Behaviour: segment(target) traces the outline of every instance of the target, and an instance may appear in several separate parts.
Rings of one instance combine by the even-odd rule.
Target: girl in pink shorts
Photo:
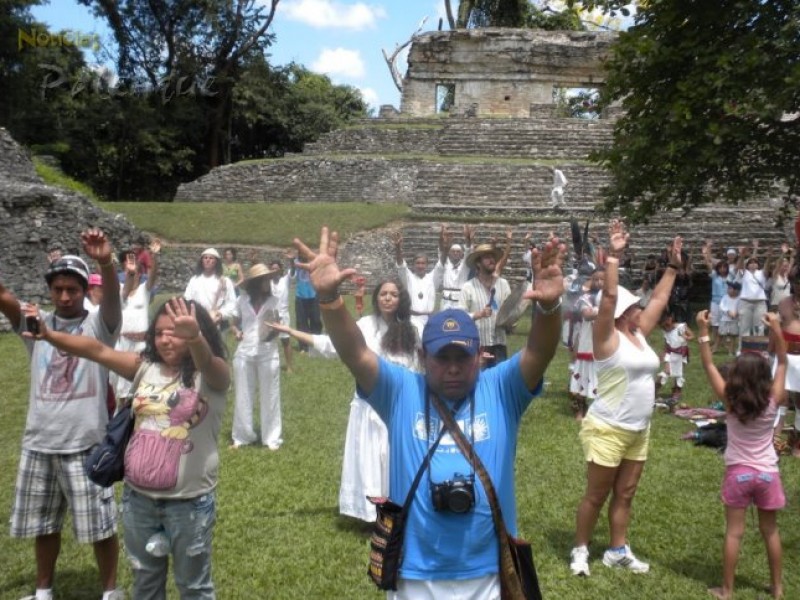
[[[769,313],[763,318],[774,341],[777,363],[774,379],[768,362],[761,354],[744,352],[736,359],[725,381],[714,364],[709,342],[709,315],[707,310],[697,314],[698,334],[702,364],[713,390],[725,402],[728,441],[724,456],[726,467],[721,494],[726,513],[726,530],[723,553],[723,582],[721,587],[710,588],[709,592],[718,599],[727,600],[733,596],[735,570],[746,521],[746,510],[752,503],[758,508],[759,528],[766,547],[771,579],[770,591],[774,598],[782,598],[781,541],[777,526],[777,511],[785,506],[785,498],[778,468],[778,457],[773,444],[773,424],[778,408],[785,400],[784,386],[787,362],[786,348],[777,315]]]

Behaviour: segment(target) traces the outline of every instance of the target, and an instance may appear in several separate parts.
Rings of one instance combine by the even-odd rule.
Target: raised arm
[[[662,314],[667,307],[672,288],[678,271],[682,263],[683,238],[676,236],[673,241],[669,252],[667,266],[654,290],[650,300],[644,309],[639,321],[639,327],[644,336],[648,336],[657,325]]]
[[[362,332],[346,308],[338,290],[343,281],[355,274],[355,269],[350,268],[341,270],[336,261],[338,245],[338,233],[329,231],[328,227],[324,226],[321,231],[318,251],[314,252],[299,239],[295,238],[294,243],[305,262],[298,265],[309,272],[312,285],[317,293],[324,325],[339,356],[354,376],[360,388],[368,395],[373,390],[378,378],[378,356],[367,347]]]
[[[698,311],[696,317],[696,321],[698,328],[698,341],[700,350],[701,360],[705,373],[715,395],[722,400],[727,407],[727,400],[725,396],[725,382],[714,363],[710,345],[709,330],[709,310]]]
[[[541,247],[541,250],[535,248],[532,252],[531,264],[534,275],[532,289],[525,293],[524,297],[534,302],[532,322],[527,339],[520,358],[520,368],[527,387],[532,390],[538,385],[555,353],[560,337],[562,320],[561,311],[561,300],[564,289],[562,266],[567,248],[556,238],[552,238]]]
[[[130,352],[120,352],[94,338],[87,336],[70,334],[62,331],[56,331],[48,328],[44,319],[40,319],[38,307],[34,305],[29,305],[22,311],[27,316],[32,316],[38,318],[39,332],[36,336],[26,331],[23,336],[45,341],[66,353],[96,362],[129,380],[133,379],[141,362],[140,353]]]
[[[784,404],[786,401],[785,382],[788,365],[787,354],[787,345],[781,329],[779,316],[774,313],[765,313],[763,321],[769,332],[770,340],[776,360],[776,366],[771,391],[772,395],[775,399],[777,404]]]
[[[162,245],[160,239],[156,238],[151,241],[149,248],[152,261],[150,269],[148,273],[148,278],[146,284],[146,288],[149,292],[153,290],[157,282],[159,274],[159,256]]]
[[[404,264],[403,248],[402,246],[403,238],[402,231],[396,230],[391,233],[390,238],[394,247],[395,263],[397,267],[402,267]]]
[[[701,254],[703,258],[704,263],[710,274],[713,270],[715,265],[714,266],[712,255],[712,244],[711,240],[706,239],[701,247]]]
[[[447,259],[449,251],[453,244],[453,238],[451,233],[447,229],[446,225],[442,224],[440,229],[439,240],[439,264],[444,265]]]
[[[99,310],[102,319],[107,329],[111,332],[116,332],[121,324],[121,307],[120,288],[114,266],[111,245],[105,234],[101,230],[94,228],[81,233],[81,239],[84,251],[88,256],[96,261],[101,270],[102,279],[103,295]]]
[[[619,260],[629,240],[629,235],[621,221],[614,219],[609,226],[609,255],[606,260],[604,285],[596,317],[592,328],[593,342],[593,351],[595,358],[604,359],[612,355],[617,349],[619,341],[616,331],[614,316],[618,294],[619,268]]]
[[[510,254],[513,236],[513,229],[509,227],[506,229],[505,244],[502,256],[497,262],[494,272],[495,277],[500,277],[508,261]]]

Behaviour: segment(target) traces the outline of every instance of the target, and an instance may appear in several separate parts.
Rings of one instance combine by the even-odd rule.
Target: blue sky
[[[270,51],[272,65],[284,65],[294,61],[316,72],[325,73],[337,84],[348,84],[361,89],[365,99],[375,108],[382,104],[392,104],[399,108],[399,95],[382,55],[381,48],[390,53],[416,31],[422,19],[428,17],[422,31],[436,30],[440,16],[444,16],[444,0],[280,0],[272,29],[278,38]],[[49,4],[32,8],[33,17],[47,25],[51,31],[66,30],[98,34],[103,41],[112,39],[103,20],[93,18],[89,9],[71,0],[51,0]],[[405,73],[405,60],[400,63],[401,73]],[[94,62],[93,56],[87,56],[87,62]],[[458,0],[452,0],[452,5],[457,8]]]

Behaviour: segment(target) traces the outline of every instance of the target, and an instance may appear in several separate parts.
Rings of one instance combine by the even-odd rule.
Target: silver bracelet
[[[560,310],[562,304],[562,300],[560,297],[554,305],[547,309],[543,308],[541,304],[537,301],[536,305],[536,309],[540,314],[544,316],[548,316],[553,314]]]

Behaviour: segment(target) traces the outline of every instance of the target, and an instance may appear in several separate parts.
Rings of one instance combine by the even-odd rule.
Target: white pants
[[[235,391],[235,403],[233,421],[232,437],[235,444],[252,444],[258,439],[253,427],[253,402],[257,386],[260,406],[261,442],[275,450],[283,443],[280,397],[280,364],[278,352],[276,351],[267,356],[234,356],[233,367]]]
[[[738,304],[739,318],[739,336],[762,336],[764,331],[764,326],[761,320],[767,311],[765,302],[761,300],[756,301],[740,300]]]

